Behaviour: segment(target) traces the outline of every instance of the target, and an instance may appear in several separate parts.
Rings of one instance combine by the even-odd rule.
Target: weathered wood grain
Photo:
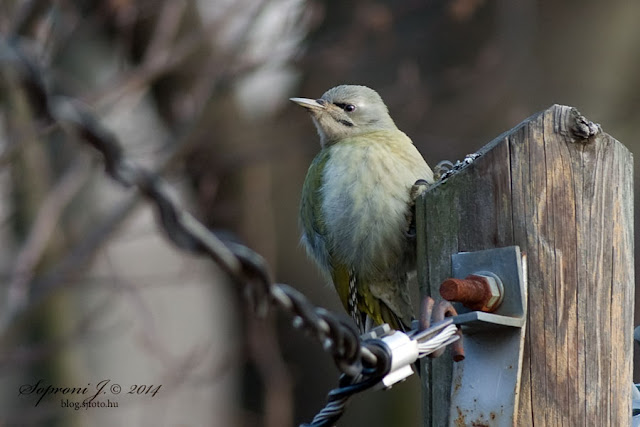
[[[630,424],[631,412],[629,390],[632,377],[632,347],[634,287],[633,254],[633,188],[632,155],[623,145],[591,123],[570,107],[555,105],[521,123],[480,150],[481,157],[428,191],[417,205],[418,249],[418,276],[422,293],[439,298],[438,287],[451,273],[450,254],[518,244],[528,259],[528,308],[525,348],[519,401],[518,426],[621,426]],[[451,360],[444,356],[428,363],[429,375],[423,375],[426,426],[447,426],[451,377]]]

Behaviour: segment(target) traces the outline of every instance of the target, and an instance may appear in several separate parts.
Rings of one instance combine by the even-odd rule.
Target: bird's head
[[[374,131],[383,130],[397,129],[389,114],[386,106],[377,92],[365,86],[353,85],[342,85],[333,88],[324,93],[320,99],[296,98],[290,98],[290,100],[307,109],[310,113],[319,133],[322,147],[327,146],[346,138],[354,137]]]

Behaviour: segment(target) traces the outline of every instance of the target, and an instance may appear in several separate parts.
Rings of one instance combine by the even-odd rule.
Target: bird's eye
[[[344,103],[334,102],[334,105],[344,110],[344,111],[349,113],[354,111],[356,110],[356,106],[352,104],[348,104]]]

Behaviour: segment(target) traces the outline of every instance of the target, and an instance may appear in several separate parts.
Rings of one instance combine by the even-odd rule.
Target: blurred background
[[[316,304],[342,313],[337,297],[298,244],[297,208],[304,175],[320,144],[307,114],[286,100],[292,96],[319,98],[325,90],[342,83],[364,84],[379,91],[399,127],[408,134],[430,164],[463,158],[529,116],[555,103],[574,106],[635,152],[640,132],[640,2],[629,0],[534,1],[486,0],[379,1],[227,0],[1,0],[0,33],[4,43],[10,38],[47,72],[42,76],[52,93],[69,95],[89,105],[122,143],[131,159],[165,176],[176,198],[213,230],[241,240],[265,257],[276,280],[298,288]],[[313,340],[292,328],[286,315],[257,320],[244,305],[241,294],[209,261],[176,251],[155,225],[154,212],[132,191],[125,190],[106,178],[100,156],[59,128],[49,125],[29,99],[5,49],[1,51],[0,66],[0,425],[93,426],[292,426],[309,420],[324,405],[327,391],[336,385],[338,374],[330,357]],[[420,380],[413,378],[385,392],[369,392],[355,397],[340,426],[415,426],[420,424]],[[94,389],[106,381],[108,392],[97,400],[119,406],[75,410],[62,404],[83,400],[70,394],[38,395],[46,386]]]

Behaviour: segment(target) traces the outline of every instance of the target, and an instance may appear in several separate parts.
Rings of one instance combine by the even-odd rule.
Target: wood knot
[[[589,120],[580,114],[576,108],[572,109],[573,123],[571,127],[571,135],[581,140],[585,140],[590,138],[598,134],[601,130],[600,125]]]

